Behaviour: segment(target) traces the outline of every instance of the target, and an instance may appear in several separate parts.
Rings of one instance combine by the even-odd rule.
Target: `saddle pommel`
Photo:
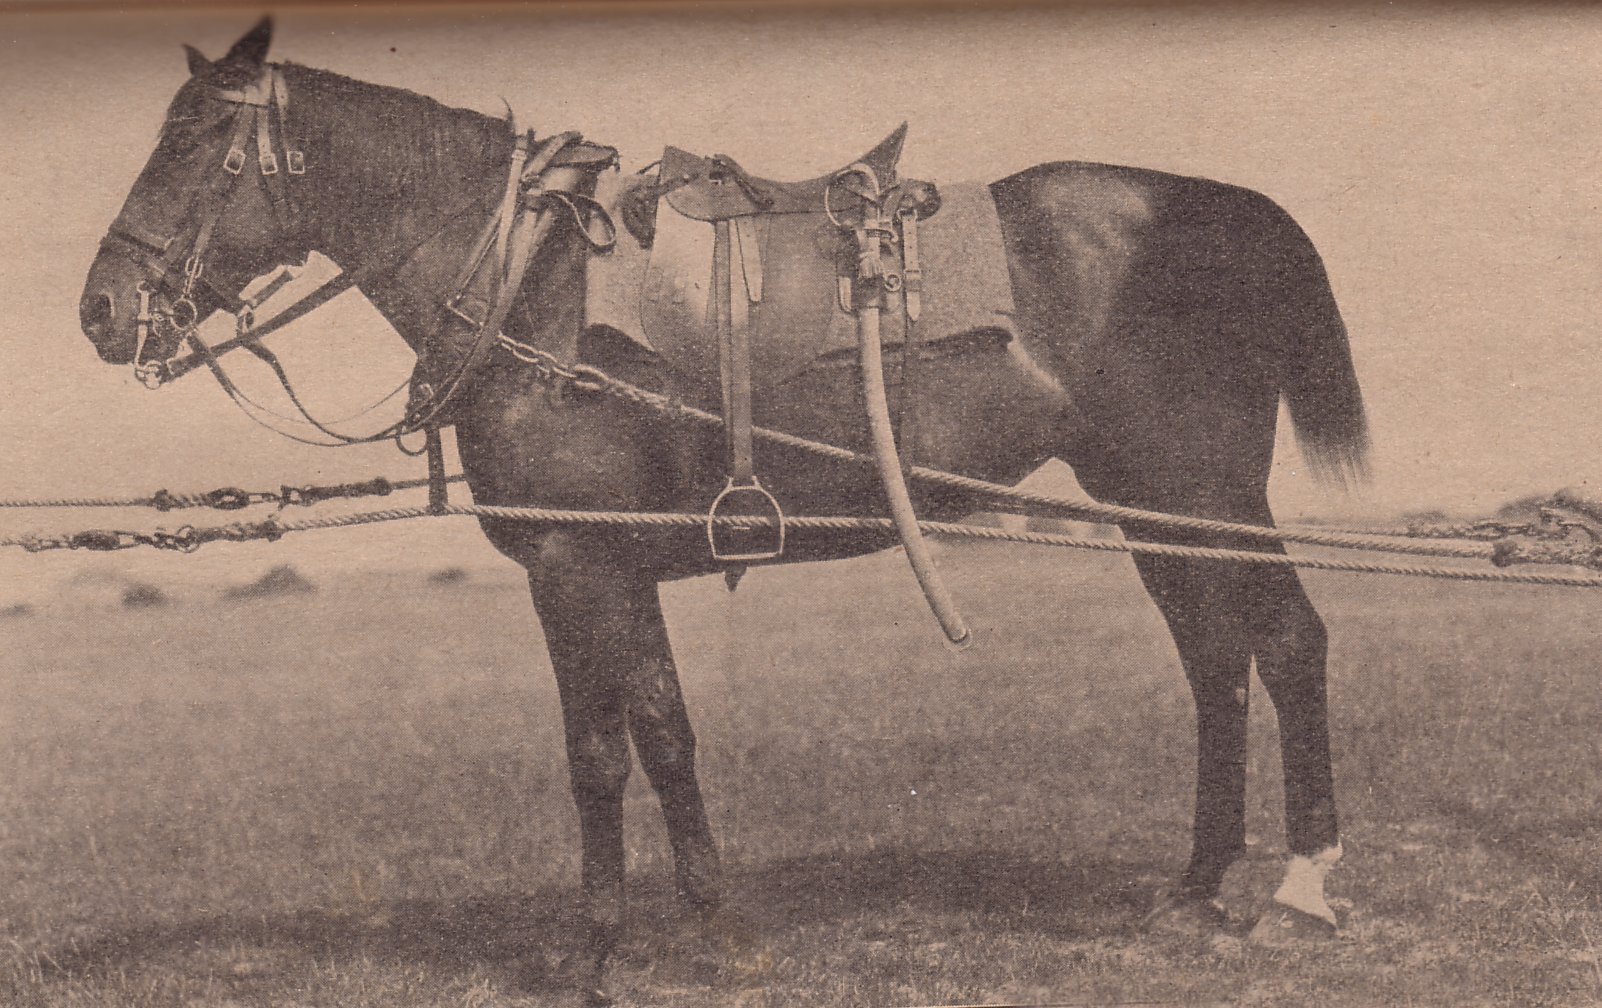
[[[673,209],[687,218],[703,221],[717,221],[762,214],[824,213],[829,185],[839,173],[839,169],[806,181],[782,182],[756,177],[726,156],[703,157],[669,146],[663,154],[659,171],[659,189]],[[904,123],[870,151],[854,161],[871,167],[884,188],[893,185],[908,126]]]

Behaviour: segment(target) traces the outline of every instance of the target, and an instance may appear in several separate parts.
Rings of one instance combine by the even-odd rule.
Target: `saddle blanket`
[[[1014,335],[1014,303],[998,213],[988,187],[980,182],[940,185],[940,211],[917,225],[924,284],[921,315],[914,336],[920,343],[931,343],[984,329]],[[656,236],[651,250],[643,248],[621,227],[613,253],[591,259],[588,270],[587,326],[607,326],[654,353],[691,381],[717,383],[719,351],[715,341],[687,340],[657,347],[647,335],[641,312],[647,296],[661,296],[659,290],[648,291],[648,267],[654,256],[657,287],[662,285],[664,271],[692,302],[706,303],[712,290],[714,237],[712,224],[684,218],[664,204],[658,206]],[[834,305],[821,332],[792,331],[776,318],[752,344],[753,386],[758,392],[770,390],[825,355],[858,349],[856,317]],[[903,312],[899,296],[888,299],[883,332],[886,346],[900,343],[904,329],[892,316]],[[618,175],[608,174],[596,196],[611,210],[624,187]],[[795,329],[811,328],[805,319]]]

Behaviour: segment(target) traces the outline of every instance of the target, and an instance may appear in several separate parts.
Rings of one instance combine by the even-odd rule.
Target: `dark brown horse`
[[[1237,187],[1132,168],[1058,162],[1022,171],[991,186],[1002,224],[1021,336],[1011,344],[983,341],[919,364],[917,461],[990,480],[1015,483],[1051,457],[1065,460],[1096,498],[1160,511],[1272,524],[1266,493],[1280,400],[1286,401],[1310,464],[1334,478],[1360,473],[1368,437],[1342,322],[1319,258],[1298,225],[1265,197]],[[176,353],[169,327],[139,336],[135,307],[165,249],[190,247],[208,219],[205,280],[191,295],[205,317],[253,278],[316,250],[357,273],[387,256],[402,261],[365,275],[360,289],[415,349],[425,353],[441,321],[441,300],[502,191],[512,142],[504,122],[412,94],[294,65],[280,67],[305,164],[287,211],[251,159],[239,185],[212,188],[240,110],[224,96],[262,78],[271,30],[264,22],[215,63],[190,50],[190,78],[175,95],[159,143],[87,275],[81,326],[107,363]],[[582,830],[583,878],[594,979],[616,939],[624,886],[622,799],[633,748],[663,806],[683,900],[705,910],[720,903],[720,867],[695,771],[695,747],[658,599],[658,582],[716,570],[701,531],[628,532],[486,520],[482,528],[499,550],[525,568],[560,690],[573,790]],[[1195,698],[1199,736],[1194,834],[1189,866],[1156,918],[1169,925],[1224,926],[1214,898],[1227,868],[1243,854],[1248,674],[1253,661],[1278,714],[1291,867],[1260,936],[1333,927],[1321,884],[1339,849],[1327,728],[1325,628],[1292,570],[1144,556],[1135,563],[1172,633]],[[611,396],[551,396],[515,358],[496,351],[460,390],[451,415],[468,481],[478,503],[597,509],[703,510],[722,482],[718,431],[684,426]],[[545,243],[502,330],[565,361],[589,360],[627,381],[672,390],[674,379],[649,352],[585,327],[584,279],[590,250],[569,227]],[[765,447],[759,460],[772,490],[792,511],[875,514],[884,501],[869,471]],[[758,423],[850,447],[863,445],[860,398],[838,371],[812,369],[758,408]],[[839,557],[889,545],[880,533],[849,538],[794,532],[786,559]],[[1257,545],[1222,537],[1133,526],[1134,537],[1223,546]],[[960,514],[980,502],[931,491],[919,502],[928,517]],[[172,285],[156,283],[155,313],[175,311]],[[209,191],[226,193],[219,208],[197,206]]]

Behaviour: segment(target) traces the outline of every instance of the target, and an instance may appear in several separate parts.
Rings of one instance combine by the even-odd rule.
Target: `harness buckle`
[[[261,154],[258,159],[259,167],[260,171],[263,176],[270,176],[278,173],[279,169],[277,158],[275,153],[269,150]]]
[[[304,152],[296,149],[286,149],[285,153],[286,161],[286,169],[289,175],[304,175],[306,170]]]
[[[753,475],[749,484],[738,484],[731,477],[708,509],[706,523],[707,533],[713,559],[719,562],[743,563],[777,559],[783,552],[786,534],[785,516],[777,500]],[[760,523],[741,523],[740,518],[769,519]]]
[[[242,148],[232,147],[225,158],[223,165],[224,170],[236,176],[242,172],[245,162],[245,153]]]

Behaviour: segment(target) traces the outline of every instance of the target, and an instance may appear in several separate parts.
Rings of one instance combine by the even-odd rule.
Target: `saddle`
[[[659,184],[670,207],[689,219],[714,222],[764,214],[828,214],[831,210],[829,199],[830,186],[844,168],[806,181],[784,182],[754,177],[726,155],[703,157],[669,146],[661,159]],[[884,186],[892,185],[908,127],[904,124],[855,162],[873,169]]]
[[[804,181],[783,182],[757,177],[724,155],[705,157],[669,146],[662,156],[655,196],[654,221],[640,243],[652,246],[640,304],[640,325],[653,348],[691,383],[709,387],[724,374],[720,330],[739,329],[748,343],[754,394],[765,397],[830,351],[856,342],[850,285],[861,250],[840,217],[853,211],[852,196],[838,181],[844,169]],[[919,219],[933,215],[939,203],[933,184],[900,180],[895,172],[906,134],[905,124],[851,165],[868,168],[897,205],[917,205]],[[883,342],[902,343],[906,328],[901,295],[897,291],[883,316]],[[886,271],[901,275],[906,269],[899,246],[884,258]]]
[[[901,342],[919,310],[921,283],[917,257],[917,222],[938,210],[938,195],[930,183],[899,181],[896,171],[906,133],[905,123],[872,150],[839,170],[799,183],[757,178],[727,156],[702,157],[671,146],[664,151],[653,193],[658,199],[652,233],[641,238],[653,246],[641,307],[641,324],[654,347],[697,385],[719,376],[728,457],[728,483],[709,508],[707,531],[715,560],[739,564],[776,558],[784,548],[784,513],[754,474],[751,405],[756,382],[768,393],[828,351],[832,329],[849,325],[860,340],[870,418],[890,438],[879,353],[884,337]],[[877,442],[876,455],[895,456],[894,441]],[[902,523],[917,533],[908,502]],[[752,516],[773,521],[743,524]]]

